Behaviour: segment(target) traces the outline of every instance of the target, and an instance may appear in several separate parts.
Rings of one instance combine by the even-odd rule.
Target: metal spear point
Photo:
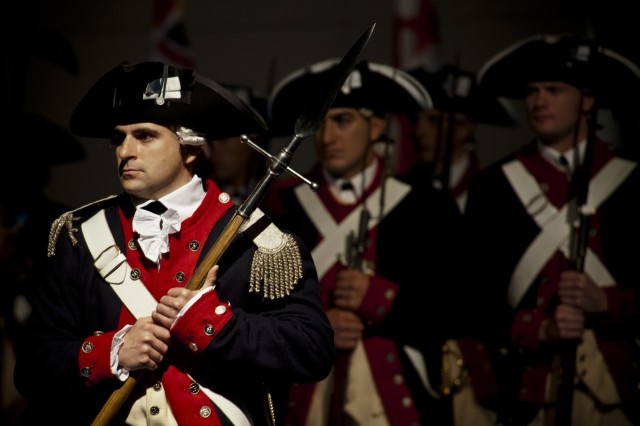
[[[318,130],[338,92],[357,63],[362,52],[370,39],[376,24],[374,22],[358,39],[334,69],[333,73],[326,83],[325,90],[320,91],[322,98],[308,103],[294,125],[294,135],[291,140],[276,156],[268,155],[271,161],[267,172],[255,188],[238,209],[238,214],[247,219],[261,201],[270,185],[286,170],[291,172],[296,176],[301,177],[301,175],[289,168],[293,154],[303,140]],[[318,185],[312,183],[305,179],[313,190]]]

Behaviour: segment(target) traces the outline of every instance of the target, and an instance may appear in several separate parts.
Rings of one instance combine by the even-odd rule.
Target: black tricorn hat
[[[411,113],[431,108],[432,102],[428,91],[405,71],[386,65],[362,60],[356,65],[335,97],[331,107],[346,107],[371,110],[375,115],[382,116],[388,113]],[[280,132],[287,131],[292,134],[295,122],[309,99],[318,99],[317,89],[324,87],[326,81],[339,63],[339,59],[329,59],[299,69],[291,73],[279,82],[269,96],[267,107],[272,126]]]
[[[205,134],[210,139],[221,139],[248,133],[256,133],[267,130],[267,126],[262,116],[250,106],[221,85],[196,73],[190,69],[182,69],[159,62],[143,62],[136,64],[123,63],[103,75],[89,90],[77,105],[70,119],[70,130],[78,136],[102,138],[112,138],[115,126],[140,122],[151,122],[164,125],[172,124],[180,125]]]
[[[517,125],[516,114],[512,106],[507,101],[488,92],[478,85],[474,73],[462,69],[453,65],[448,64],[435,72],[431,72],[422,67],[412,69],[407,72],[425,87],[431,96],[433,103],[433,108],[443,111],[462,114],[474,122],[499,126],[513,126]]]
[[[265,119],[267,116],[267,100],[266,95],[259,90],[247,84],[225,83],[221,83],[221,85],[230,91],[241,100],[251,107]],[[265,128],[261,133],[265,133],[267,129]]]
[[[482,66],[477,76],[480,86],[498,95],[513,98],[525,98],[527,83],[537,81],[561,81],[583,89],[588,89],[596,98],[599,105],[605,108],[614,108],[637,100],[640,95],[640,68],[632,62],[621,55],[602,46],[596,40],[570,35],[560,35],[542,34],[527,38],[512,45],[500,52]]]

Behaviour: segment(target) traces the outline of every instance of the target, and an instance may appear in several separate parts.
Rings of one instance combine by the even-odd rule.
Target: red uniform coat
[[[170,252],[164,255],[160,271],[137,251],[131,225],[134,209],[129,197],[125,194],[75,212],[75,245],[64,228],[57,241],[55,255],[50,260],[47,277],[35,302],[24,345],[19,348],[15,376],[18,389],[40,410],[31,410],[36,422],[43,418],[61,420],[66,424],[89,424],[112,392],[122,384],[109,371],[109,354],[114,333],[134,320],[111,288],[97,272],[79,223],[92,215],[92,211],[103,209],[117,245],[153,296],[159,299],[170,287],[185,286],[198,263],[211,248],[231,218],[233,210],[212,181],[207,181],[207,196],[193,216],[183,221],[180,231],[170,236]],[[215,289],[199,299],[173,327],[170,355],[159,370],[147,374],[146,386],[162,386],[176,418],[180,424],[228,424],[228,420],[206,398],[195,383],[225,397],[243,410],[257,425],[266,424],[263,401],[265,383],[270,386],[279,416],[288,383],[322,380],[330,371],[332,351],[332,330],[321,305],[315,270],[308,252],[300,246],[302,277],[288,296],[272,300],[263,297],[262,292],[249,292],[251,267],[256,248],[252,240],[241,234],[219,261],[220,271]],[[121,415],[126,416],[126,404]]]
[[[516,308],[507,305],[507,288],[517,263],[527,248],[539,232],[539,227],[526,211],[507,179],[500,166],[516,158],[536,180],[548,201],[558,208],[569,200],[570,185],[565,174],[541,155],[534,142],[525,147],[477,175],[470,188],[465,217],[470,239],[468,292],[478,313],[485,312],[484,321],[476,323],[477,328],[496,347],[509,350],[513,369],[505,371],[505,382],[508,387],[506,397],[530,402],[533,414],[543,402],[547,374],[553,353],[552,347],[539,341],[538,336],[541,322],[552,315],[560,272],[569,268],[568,260],[561,251],[556,251],[542,269]],[[637,270],[637,261],[640,257],[640,245],[628,243],[640,239],[640,224],[630,203],[636,199],[640,173],[637,166],[623,183],[605,199],[594,215],[589,218],[588,246],[603,262],[615,280],[615,286],[604,288],[608,301],[608,312],[601,314],[588,314],[586,326],[594,331],[599,349],[603,354],[624,405],[638,404],[640,378],[635,338],[638,334],[638,315],[637,304],[640,288]],[[595,144],[592,177],[616,155],[613,150],[599,139]],[[517,415],[526,411],[508,402],[508,406]]]
[[[428,424],[429,420],[437,421],[441,408],[430,397],[403,349],[406,344],[420,351],[433,371],[439,371],[440,350],[434,358],[429,349],[440,345],[449,325],[441,319],[455,315],[450,308],[456,286],[452,254],[457,241],[460,215],[453,200],[444,192],[429,188],[414,188],[395,207],[387,206],[382,220],[369,234],[365,258],[374,268],[369,290],[356,313],[366,322],[363,343],[373,376],[387,416],[392,425]],[[273,189],[265,209],[278,218],[278,207],[288,214],[286,226],[291,227],[312,249],[325,237],[322,229],[317,229],[309,219],[294,193],[295,182],[286,181]],[[320,171],[316,169],[309,177],[321,185],[318,194],[324,205],[337,223],[360,206],[342,204],[333,197]],[[291,396],[288,424],[299,426],[305,421],[313,386],[296,386]],[[337,263],[320,280],[325,309],[332,307],[332,293],[335,286],[335,272],[343,266]],[[379,166],[373,183],[365,192],[365,197],[381,184],[382,170]],[[379,206],[367,205],[373,216],[379,215]]]

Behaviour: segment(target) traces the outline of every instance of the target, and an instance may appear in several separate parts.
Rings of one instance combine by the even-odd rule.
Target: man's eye
[[[341,125],[343,125],[351,121],[349,117],[347,116],[335,116],[333,120],[336,124]]]
[[[122,144],[125,138],[125,135],[120,133],[116,133],[111,139],[111,143],[110,141],[111,146],[115,146],[113,147],[119,146]]]

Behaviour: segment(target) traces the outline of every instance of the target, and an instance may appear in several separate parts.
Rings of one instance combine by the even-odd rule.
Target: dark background
[[[343,55],[356,38],[375,22],[377,27],[362,58],[374,61],[392,63],[393,0],[185,0],[185,21],[196,67],[199,72],[219,82],[251,85],[265,93],[282,77],[305,64]],[[102,74],[124,60],[133,62],[150,60],[151,0],[52,0],[6,3],[3,8],[4,72],[6,108],[19,108],[41,114],[66,128],[71,112],[82,95]],[[634,11],[637,1],[517,0],[431,0],[439,16],[441,44],[446,61],[457,61],[461,67],[474,71],[500,50],[521,39],[539,33],[572,33],[595,36],[606,46],[640,64],[639,33]],[[106,141],[81,139],[88,156],[83,162],[55,167],[46,193],[75,207],[119,191],[115,170],[115,159]],[[478,151],[482,162],[489,163],[528,140],[529,133],[525,124],[513,129],[479,126]],[[601,114],[602,134],[606,139],[628,146],[637,143],[638,128],[635,111],[614,121],[606,111]],[[36,48],[47,51],[55,40],[54,33],[68,41],[78,59],[77,73],[70,73],[42,58],[27,53]],[[24,174],[16,179],[28,179],[30,156],[38,155],[38,149],[22,141],[4,139],[3,143],[24,144],[22,158],[4,158],[24,165]],[[292,166],[304,171],[314,160],[309,140],[296,153]],[[45,30],[55,31],[49,36],[35,37]],[[279,146],[276,139],[271,150]]]

